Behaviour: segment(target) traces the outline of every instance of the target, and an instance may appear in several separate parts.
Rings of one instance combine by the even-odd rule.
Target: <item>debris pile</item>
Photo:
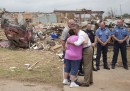
[[[59,52],[62,46],[60,43],[60,38],[62,31],[64,27],[60,25],[57,24],[56,26],[56,24],[52,25],[46,25],[46,26],[43,24],[35,25],[34,23],[32,28],[31,26],[32,30],[31,29],[32,33],[32,36],[30,37],[32,37],[28,44],[29,45],[28,48],[30,49],[43,50],[48,51]],[[2,39],[2,36],[5,36],[4,31],[5,30],[0,30],[1,34],[0,47],[7,48],[12,47],[12,43],[8,37],[7,35],[8,41],[7,39],[5,40]],[[20,36],[20,37],[19,41],[21,42],[21,40],[20,40],[22,35],[21,33],[16,33],[19,34],[17,38]],[[16,46],[16,47],[25,48],[21,46],[21,44],[19,43],[20,45],[18,46]],[[14,36],[15,41],[16,43],[16,40]],[[21,43],[23,44],[24,42]]]

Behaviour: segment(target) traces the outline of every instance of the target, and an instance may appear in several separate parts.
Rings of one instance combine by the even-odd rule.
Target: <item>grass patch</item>
[[[54,53],[47,51],[30,50],[20,49],[16,50],[12,50],[8,49],[0,48],[0,78],[5,78],[19,80],[25,81],[38,82],[42,82],[52,84],[57,84],[57,85],[61,84],[62,78],[62,63],[58,61],[59,59]],[[36,67],[33,71],[28,71],[24,64],[33,64],[38,61],[39,61],[38,65]],[[17,68],[13,70],[15,71],[11,71],[9,68],[11,67],[15,67]]]

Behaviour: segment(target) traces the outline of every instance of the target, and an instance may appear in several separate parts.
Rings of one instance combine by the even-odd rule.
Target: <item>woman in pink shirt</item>
[[[66,45],[65,58],[65,63],[66,65],[64,69],[64,77],[63,84],[69,84],[68,80],[67,79],[67,78],[70,73],[70,77],[71,81],[70,87],[78,87],[79,85],[75,83],[77,73],[78,73],[80,62],[82,58],[82,45],[80,46],[76,46],[71,44],[67,44],[67,43],[66,41]],[[70,37],[66,40],[69,41],[74,42],[78,40],[78,36],[76,35],[75,34],[73,30],[74,29],[70,29],[69,31]]]

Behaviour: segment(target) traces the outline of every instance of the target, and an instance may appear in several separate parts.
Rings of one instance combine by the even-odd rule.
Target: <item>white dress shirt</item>
[[[80,30],[78,33],[78,40],[75,42],[73,43],[77,46],[78,46],[82,44],[83,44],[83,46],[83,48],[91,46],[91,42],[88,36],[84,31]],[[87,43],[84,44],[83,43],[85,40],[88,40]],[[88,38],[89,39],[87,39],[87,38]]]

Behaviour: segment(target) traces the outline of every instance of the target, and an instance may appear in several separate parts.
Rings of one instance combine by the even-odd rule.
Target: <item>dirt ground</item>
[[[64,86],[64,91],[130,91],[130,70],[126,70],[122,67],[116,67],[116,69],[107,70],[103,69],[103,67],[100,68],[102,69],[98,70],[100,71],[94,72],[93,73],[94,84],[89,87],[85,87],[71,88],[68,86]],[[83,77],[79,77],[78,79],[82,82],[83,81]]]
[[[43,84],[39,83],[36,83],[22,82],[11,80],[0,80],[0,91],[62,91],[62,88],[60,88],[56,86],[44,84],[42,83]]]

